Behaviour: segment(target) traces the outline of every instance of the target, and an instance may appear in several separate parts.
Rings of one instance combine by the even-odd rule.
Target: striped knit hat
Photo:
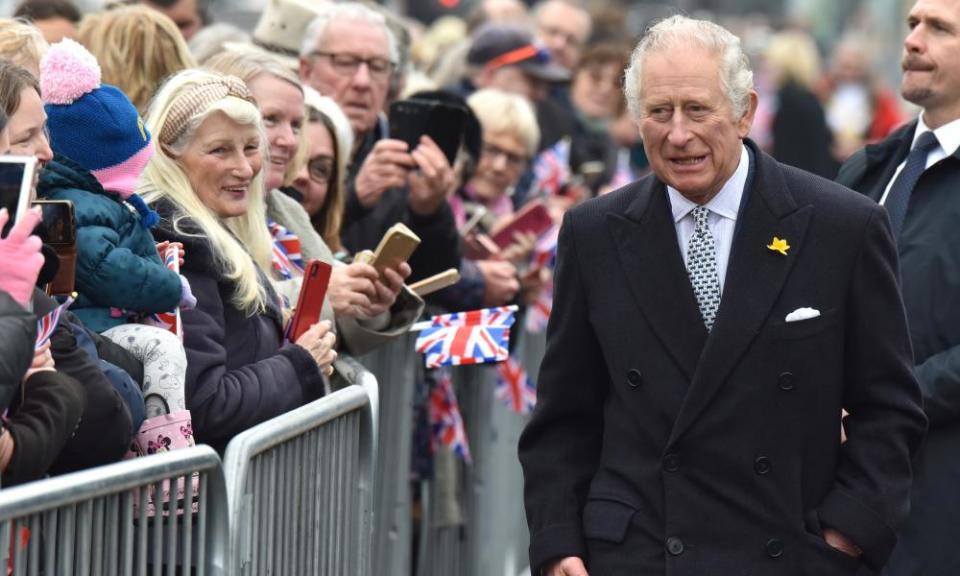
[[[128,199],[133,195],[137,180],[152,156],[151,136],[137,110],[124,93],[115,87],[101,83],[101,70],[94,56],[78,43],[68,38],[51,46],[42,62],[40,82],[45,106],[53,151],[76,162],[91,172],[105,189]]]

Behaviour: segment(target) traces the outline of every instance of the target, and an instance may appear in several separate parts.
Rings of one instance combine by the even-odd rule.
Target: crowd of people
[[[68,0],[24,0],[11,19],[0,19],[0,153],[35,158],[38,173],[31,199],[70,202],[76,230],[74,251],[54,250],[32,232],[43,219],[40,208],[29,209],[14,223],[11,210],[0,210],[0,408],[4,409],[0,456],[3,486],[204,442],[220,450],[241,431],[330,393],[338,354],[361,356],[405,334],[425,313],[517,305],[521,313],[552,296],[554,262],[542,256],[556,250],[557,230],[570,210],[664,168],[641,142],[639,96],[628,75],[638,60],[625,19],[594,13],[577,0],[481,0],[466,19],[446,15],[425,26],[373,3],[269,0],[252,33],[216,22],[193,0],[118,2],[84,15]],[[862,146],[883,141],[908,121],[901,103],[874,73],[861,38],[851,35],[836,44],[824,72],[819,45],[802,29],[784,29],[751,50],[758,101],[746,126],[751,158],[767,153],[782,162],[832,180],[844,162],[862,163]],[[391,137],[391,105],[413,101],[458,110],[464,120],[454,151],[424,132],[413,142]],[[305,263],[316,259],[333,266],[319,321],[293,340],[287,329],[304,282]],[[409,259],[374,267],[368,256],[395,223],[404,223],[422,242]],[[554,224],[548,232],[517,232],[500,247],[489,239],[524,208],[540,202]],[[54,276],[68,272],[76,294],[44,343],[37,345],[37,319],[59,307],[49,289]],[[461,276],[454,285],[421,298],[407,286],[455,267]],[[906,282],[908,319],[919,306],[933,325],[938,296]],[[877,187],[870,175],[854,174],[847,163],[839,180],[854,188]],[[911,336],[933,356],[944,342],[912,331]],[[929,242],[909,218],[899,223],[918,245]],[[567,301],[568,324],[584,311]],[[177,331],[161,319],[171,313],[178,318]],[[538,561],[556,560],[548,545]],[[571,349],[569,361],[589,351]],[[940,382],[947,367],[929,376]]]

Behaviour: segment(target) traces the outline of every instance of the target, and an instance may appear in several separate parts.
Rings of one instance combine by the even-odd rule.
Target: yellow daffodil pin
[[[781,239],[775,236],[772,240],[771,244],[766,246],[769,250],[774,251],[786,256],[790,247],[786,239]]]

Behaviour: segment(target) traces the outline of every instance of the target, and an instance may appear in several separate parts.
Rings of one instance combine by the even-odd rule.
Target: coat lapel
[[[893,177],[896,169],[909,153],[912,143],[917,124],[916,120],[902,128],[889,138],[875,144],[867,145],[864,150],[866,159],[864,174],[868,176],[872,174],[877,174],[877,179],[869,190],[861,190],[874,201],[879,202],[888,184]]]
[[[751,344],[769,315],[801,250],[813,207],[798,207],[788,190],[779,167],[774,160],[755,150],[756,168],[749,198],[739,217],[738,233],[735,237],[718,315],[704,349],[671,436],[672,443],[690,426],[707,406]],[[774,236],[788,241],[787,256],[767,248]]]
[[[649,177],[638,184],[638,190],[624,214],[608,214],[609,230],[617,247],[622,269],[637,305],[657,335],[685,375],[688,381],[692,380],[707,334],[682,259],[665,186],[654,177]]]

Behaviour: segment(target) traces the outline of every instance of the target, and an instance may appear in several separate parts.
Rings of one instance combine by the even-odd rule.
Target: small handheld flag
[[[426,356],[425,360],[427,369],[445,366],[468,365],[502,361],[508,358],[510,327],[514,322],[514,307],[500,307],[437,316],[424,324],[413,327],[422,330],[416,341],[416,351]]]
[[[152,319],[157,326],[170,331],[183,340],[182,327],[179,308],[171,312],[153,314]],[[179,263],[180,257],[180,251],[178,246],[174,245],[169,245],[164,253],[164,263],[168,269],[178,274],[180,271]]]
[[[55,308],[52,311],[38,319],[37,334],[35,345],[35,349],[39,349],[49,341],[54,331],[62,313],[75,301],[76,292],[66,299],[66,301]]]
[[[536,405],[536,387],[524,369],[512,356],[497,366],[496,396],[509,408],[516,413],[523,415],[529,414]]]
[[[429,409],[429,418],[431,426],[431,447],[435,453],[439,444],[448,447],[468,464],[471,464],[471,455],[462,417],[454,391],[449,373],[445,369],[437,372],[437,384],[430,394]]]

